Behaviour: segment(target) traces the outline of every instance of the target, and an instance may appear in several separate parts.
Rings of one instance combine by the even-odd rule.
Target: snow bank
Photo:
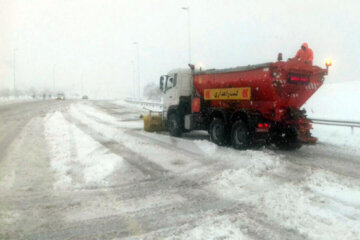
[[[198,225],[194,227],[189,224],[187,224],[178,230],[179,234],[177,233],[170,237],[166,238],[168,240],[173,239],[196,240],[209,240],[213,239],[214,240],[219,239],[236,240],[240,240],[251,239],[242,232],[239,227],[239,220],[232,219],[228,216],[221,216],[219,217],[214,217],[203,219]],[[190,230],[185,229],[189,226]]]
[[[329,125],[313,124],[313,128],[312,133],[314,136],[318,137],[319,141],[320,142],[338,146],[351,149],[351,150],[360,151],[360,128],[355,128],[351,129],[350,127],[330,126]]]
[[[315,170],[308,169],[303,176],[307,176],[304,180],[284,181],[283,177],[288,175],[288,162],[282,161],[272,158],[268,158],[250,162],[249,166],[240,169],[226,170],[212,179],[210,186],[211,190],[222,196],[254,207],[260,212],[265,214],[268,222],[274,222],[287,229],[298,232],[307,238],[314,239],[360,239],[360,183],[349,178],[348,179],[323,170]]]
[[[257,199],[259,194],[267,188],[271,188],[273,183],[269,180],[269,175],[283,170],[284,166],[280,164],[279,157],[257,152],[256,154],[252,154],[251,157],[245,157],[243,167],[236,169],[231,169],[225,170],[220,174],[212,179],[212,182],[215,183],[215,191],[223,197],[235,200],[243,199],[245,202],[252,203]]]
[[[279,222],[279,224],[289,229],[295,230],[311,239],[337,239],[341,236],[342,239],[359,239],[360,233],[359,211],[352,207],[350,211],[353,214],[349,215],[340,210],[345,207],[340,203],[325,197],[320,196],[307,189],[295,184],[286,184],[271,191],[266,191],[259,200],[257,206],[264,210],[267,215],[269,220]]]
[[[53,185],[57,189],[62,189],[70,187],[78,187],[82,185],[104,185],[108,184],[108,178],[114,171],[122,166],[123,161],[122,157],[108,152],[108,150],[101,145],[72,124],[67,121],[60,112],[56,112],[53,114],[48,114],[45,119],[45,136],[48,143],[51,163],[51,167],[56,174],[57,178],[57,182]]]
[[[346,177],[332,174],[324,170],[319,170],[315,172],[308,178],[309,188],[315,192],[340,202],[347,206],[351,206],[357,208],[360,206],[360,180],[355,181],[350,177]],[[354,212],[351,213],[354,214]]]
[[[218,148],[218,146],[217,145],[213,143],[208,141],[209,140],[194,140],[195,145],[207,156],[213,156]]]
[[[187,140],[193,144],[197,147],[194,151],[201,152],[210,159],[219,161],[222,163],[229,163],[232,165],[234,164],[239,167],[249,167],[254,173],[259,170],[263,169],[267,169],[271,168],[278,163],[279,156],[278,156],[273,152],[264,148],[263,150],[250,150],[240,151],[236,150],[231,147],[221,147],[212,142],[208,140],[195,140],[191,141]]]

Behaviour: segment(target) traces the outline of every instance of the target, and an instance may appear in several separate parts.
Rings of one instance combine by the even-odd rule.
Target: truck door
[[[164,103],[164,114],[166,117],[168,109],[168,108],[173,105],[177,105],[179,104],[178,93],[177,75],[176,73],[168,76],[165,86]]]

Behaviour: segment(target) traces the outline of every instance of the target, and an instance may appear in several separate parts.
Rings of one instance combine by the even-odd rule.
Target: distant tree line
[[[34,88],[32,88],[25,90],[18,90],[14,91],[13,89],[3,88],[5,89],[0,89],[0,98],[19,97],[23,97],[42,98],[50,98],[54,96],[55,94],[55,93],[47,89],[42,90],[38,90]]]

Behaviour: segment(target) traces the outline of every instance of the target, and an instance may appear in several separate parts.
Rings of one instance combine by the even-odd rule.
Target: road
[[[208,136],[203,132],[188,133],[181,138],[174,138],[165,133],[147,133],[142,130],[142,123],[139,117],[142,110],[121,101],[45,101],[0,105],[0,239],[202,239],[360,239],[360,153],[324,144],[305,146],[295,152],[285,152],[270,148],[255,150],[237,151],[227,147],[219,147],[208,141]]]

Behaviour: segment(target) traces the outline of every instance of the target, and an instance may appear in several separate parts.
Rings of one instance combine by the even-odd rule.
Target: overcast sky
[[[139,42],[140,75],[142,86],[149,82],[158,82],[159,76],[166,73],[173,68],[186,67],[188,60],[188,48],[187,11],[180,9],[185,6],[190,8],[191,28],[192,63],[197,64],[201,63],[207,68],[221,68],[275,61],[278,52],[282,52],[285,58],[294,56],[302,43],[307,42],[314,52],[314,64],[324,66],[324,58],[331,57],[334,64],[326,81],[332,82],[359,81],[360,69],[360,1],[354,0],[330,1],[316,1],[277,0],[271,1],[211,0],[186,1],[174,0],[128,0],[0,0],[0,88],[13,88],[14,48],[16,57],[16,85],[20,90],[34,87],[38,89],[53,88],[53,70],[56,91],[62,90],[76,92],[81,92],[81,79],[83,79],[85,92],[95,98],[110,98],[134,95],[133,87],[137,72],[136,46],[132,42]]]

